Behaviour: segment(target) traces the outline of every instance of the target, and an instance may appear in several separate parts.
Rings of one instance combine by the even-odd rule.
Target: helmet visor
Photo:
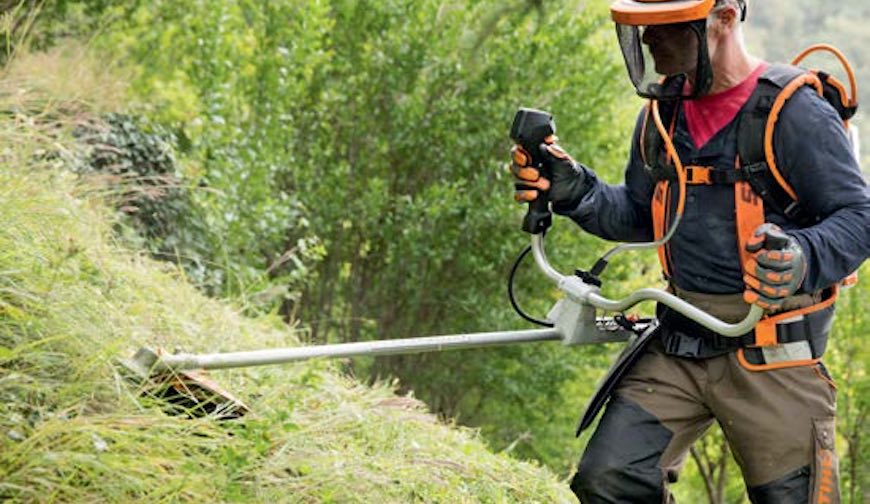
[[[705,93],[709,88],[712,73],[707,52],[706,35],[706,21],[702,20],[671,24],[642,26],[622,24],[616,24],[618,38],[630,79],[641,97],[664,100],[686,98],[693,98]]]

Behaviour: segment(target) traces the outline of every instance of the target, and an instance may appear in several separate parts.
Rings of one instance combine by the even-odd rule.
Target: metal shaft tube
[[[271,349],[254,351],[205,354],[189,354],[185,353],[161,355],[156,365],[166,370],[207,369],[219,369],[278,364],[322,357],[332,358],[434,352],[455,349],[479,348],[512,344],[548,341],[558,341],[562,339],[561,333],[555,329],[507,331],[413,338],[301,347]]]

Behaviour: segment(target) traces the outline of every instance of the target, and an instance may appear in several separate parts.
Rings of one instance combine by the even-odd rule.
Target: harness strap
[[[755,229],[762,225],[765,221],[763,201],[752,189],[749,182],[741,181],[734,184],[736,225],[737,229],[738,247],[742,265],[746,264],[750,258],[751,254],[745,249]]]
[[[774,346],[748,346],[737,350],[737,359],[743,367],[751,371],[763,371],[791,367],[812,365],[818,362],[825,350],[824,343],[833,323],[834,303],[838,296],[838,287],[835,286],[828,290],[828,296],[822,301],[807,307],[778,314],[765,318],[761,322],[775,326],[778,343]]]
[[[735,198],[735,208],[738,244],[738,248],[741,260],[741,265],[746,265],[751,255],[745,248],[755,229],[765,223],[764,209],[762,200],[753,190],[748,182],[741,181],[734,184]],[[755,346],[770,346],[777,344],[775,325],[768,322],[769,319],[763,319],[755,326]]]
[[[804,211],[804,207],[790,198],[786,192],[779,188],[775,181],[767,172],[767,166],[766,162],[761,162],[742,167],[738,170],[724,170],[706,166],[686,166],[687,178],[687,185],[734,185],[740,182],[748,182],[755,193],[764,201],[768,202],[790,220],[805,223],[811,223],[814,219]],[[667,180],[674,181],[677,177],[668,177]]]
[[[771,110],[765,127],[764,142],[765,158],[768,164],[768,168],[776,180],[783,189],[794,201],[798,201],[797,195],[792,187],[785,179],[780,172],[777,166],[773,143],[775,127],[779,119],[780,114],[785,104],[795,93],[799,89],[806,85],[814,87],[819,95],[823,97],[823,90],[822,83],[816,75],[809,73],[804,73],[790,81],[777,96]]]
[[[749,178],[746,172],[742,170],[727,170],[717,169],[711,166],[701,166],[691,165],[686,167],[687,181],[687,185],[733,185],[741,181],[748,181]]]
[[[787,304],[801,306],[787,312],[777,313],[765,319],[775,332],[775,345],[756,346],[756,331],[752,330],[739,337],[724,337],[669,308],[660,305],[656,311],[664,330],[662,340],[668,353],[679,356],[702,358],[742,349],[744,353],[744,359],[752,366],[763,366],[788,361],[813,359],[823,354],[825,342],[833,320],[834,310],[832,299],[833,293],[830,289],[816,295],[803,294],[790,299]],[[714,303],[710,312],[724,320],[739,320],[750,308],[739,295],[712,295],[686,292],[677,288],[680,297],[700,307],[708,303]],[[703,351],[699,353],[699,342],[704,340]],[[823,299],[820,303],[815,299]]]
[[[670,201],[670,182],[667,180],[661,180],[656,184],[653,196],[651,208],[653,223],[654,239],[657,241],[663,238],[668,225],[667,220],[668,209]],[[657,251],[661,266],[666,277],[670,277],[671,274],[667,257],[665,246],[661,245]]]

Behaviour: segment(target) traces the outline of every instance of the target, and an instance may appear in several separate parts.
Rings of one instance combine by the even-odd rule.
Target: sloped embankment
[[[244,319],[230,306],[200,295],[175,269],[114,245],[111,236],[111,216],[98,191],[81,185],[64,167],[78,150],[69,129],[90,110],[85,100],[65,101],[48,96],[21,107],[24,85],[4,80],[0,106],[6,112],[0,122],[0,382],[0,500],[91,502],[147,500],[298,502],[572,502],[568,488],[545,469],[490,452],[474,432],[440,423],[413,399],[396,397],[388,385],[370,388],[335,373],[327,363],[312,363],[216,373],[213,377],[251,406],[254,413],[239,421],[189,420],[164,414],[156,404],[142,399],[121,377],[114,360],[147,343],[201,352],[297,344],[291,331],[278,321]]]

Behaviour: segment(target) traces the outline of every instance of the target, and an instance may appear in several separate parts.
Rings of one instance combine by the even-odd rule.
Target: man
[[[776,162],[761,156],[765,124],[774,98],[793,76],[791,67],[771,65],[746,53],[741,28],[746,12],[745,0],[617,0],[611,8],[630,77],[641,96],[656,99],[662,113],[658,125],[650,109],[643,110],[636,125],[624,185],[602,183],[591,169],[576,162],[555,143],[541,146],[552,175],[548,178],[520,162],[527,158],[516,145],[512,154],[518,202],[548,197],[555,212],[571,218],[587,231],[609,240],[643,242],[666,235],[679,206],[676,164],[689,166],[682,219],[673,237],[659,252],[671,292],[722,319],[733,323],[744,318],[752,302],[767,310],[768,317],[742,338],[723,338],[661,306],[657,334],[625,377],[620,380],[589,443],[571,487],[583,503],[671,501],[666,484],[674,482],[689,448],[715,421],[719,423],[742,471],[750,499],[757,503],[838,502],[837,461],[834,452],[835,386],[820,361],[830,327],[837,285],[870,255],[870,193],[850,147],[840,116],[811,86],[801,86],[783,106],[771,140]]]

